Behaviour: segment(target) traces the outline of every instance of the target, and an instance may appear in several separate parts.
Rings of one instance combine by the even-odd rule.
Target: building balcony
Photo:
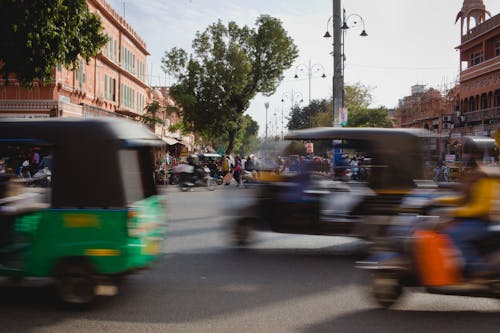
[[[497,71],[500,66],[500,56],[495,57],[484,61],[477,65],[468,68],[464,70],[460,73],[460,81],[461,83],[465,81],[479,77],[480,75],[484,75],[492,72]]]
[[[54,100],[9,100],[0,100],[0,112],[46,112],[58,108],[58,101]]]
[[[496,108],[492,108],[475,111],[467,112],[462,115],[465,116],[465,122],[467,123],[478,122],[487,122],[491,120],[493,120],[500,119],[500,107],[494,107]]]

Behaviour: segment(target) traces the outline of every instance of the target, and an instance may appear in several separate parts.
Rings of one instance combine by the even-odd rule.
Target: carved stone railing
[[[52,100],[0,100],[0,112],[10,111],[10,112],[43,111],[49,111],[52,109],[58,109],[58,101]]]

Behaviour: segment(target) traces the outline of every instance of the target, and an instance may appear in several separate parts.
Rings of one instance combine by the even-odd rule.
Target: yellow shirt
[[[461,205],[450,211],[450,215],[457,218],[474,218],[489,219],[490,215],[496,207],[496,200],[498,197],[497,193],[499,184],[498,179],[486,177],[480,179],[472,184],[468,194],[468,199],[464,196],[454,197],[447,197],[436,200],[438,203],[445,204],[461,204]]]

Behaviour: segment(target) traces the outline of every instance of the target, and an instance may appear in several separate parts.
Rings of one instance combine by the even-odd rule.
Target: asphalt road
[[[318,237],[261,233],[252,247],[243,250],[230,247],[227,234],[231,208],[250,200],[250,190],[223,187],[212,193],[201,189],[186,193],[168,190],[169,225],[162,257],[152,270],[129,277],[118,296],[100,299],[90,310],[77,312],[59,309],[54,302],[50,287],[39,281],[32,281],[20,286],[0,286],[0,332],[312,332],[498,332],[500,325],[500,302],[496,300],[433,295],[409,292],[393,310],[380,310],[368,295],[366,275],[354,268],[354,261],[362,257],[363,243],[354,239],[338,237]]]

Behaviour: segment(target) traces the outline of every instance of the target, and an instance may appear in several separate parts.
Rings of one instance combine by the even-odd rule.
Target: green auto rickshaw
[[[153,177],[154,167],[153,152],[164,144],[146,127],[132,121],[108,118],[80,119],[58,119],[33,120],[0,120],[0,275],[17,279],[25,277],[46,277],[55,279],[58,296],[63,302],[71,304],[87,304],[93,301],[97,295],[112,295],[117,293],[119,280],[125,275],[150,266],[159,253],[165,230],[165,199],[158,194]]]

